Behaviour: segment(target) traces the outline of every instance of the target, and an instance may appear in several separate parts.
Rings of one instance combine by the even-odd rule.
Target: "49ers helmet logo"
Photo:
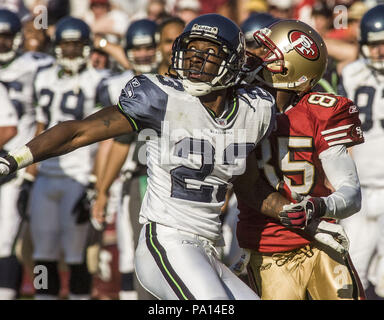
[[[294,30],[289,33],[288,37],[292,47],[296,50],[295,51],[305,58],[311,60],[317,60],[319,57],[319,50],[317,45],[315,41],[307,34],[301,31],[295,30]]]

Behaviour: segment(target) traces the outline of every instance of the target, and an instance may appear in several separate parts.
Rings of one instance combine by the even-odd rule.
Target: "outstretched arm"
[[[24,146],[16,150],[9,152],[8,156],[0,160],[0,175],[8,174],[18,169],[43,160],[68,153],[78,148],[123,134],[132,132],[132,128],[130,124],[123,114],[114,106],[104,108],[82,120],[65,121],[47,130],[33,139]]]

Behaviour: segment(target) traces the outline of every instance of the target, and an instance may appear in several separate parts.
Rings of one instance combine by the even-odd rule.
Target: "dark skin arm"
[[[250,207],[265,215],[279,220],[278,215],[284,205],[291,202],[278,192],[273,189],[265,180],[260,177],[257,161],[255,156],[255,152],[252,152],[247,159],[247,165],[245,173],[236,179],[233,184],[236,197]]]
[[[38,162],[53,157],[68,153],[80,147],[88,145],[100,141],[124,134],[132,132],[132,128],[125,116],[120,112],[116,106],[103,108],[103,109],[82,120],[65,121],[47,130],[26,144],[29,147],[34,158],[34,162]]]

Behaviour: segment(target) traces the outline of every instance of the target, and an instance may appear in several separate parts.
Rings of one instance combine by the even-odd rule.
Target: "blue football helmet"
[[[22,42],[21,30],[22,28],[21,22],[18,16],[14,12],[4,9],[0,9],[0,34],[4,35],[8,35],[13,37],[13,41],[11,49],[0,53],[0,64],[5,64],[11,61],[15,57],[17,52],[19,49]]]
[[[56,27],[54,43],[55,45],[55,54],[58,62],[63,68],[72,72],[73,73],[77,73],[88,61],[91,49],[91,32],[89,26],[85,22],[80,19],[68,16],[63,18],[57,23]],[[78,41],[83,43],[83,47],[82,54],[76,57],[72,58],[65,57],[60,46],[64,42],[69,42],[72,41]]]
[[[241,29],[244,34],[245,40],[247,47],[252,46],[258,45],[253,36],[254,32],[260,29],[262,29],[268,27],[275,22],[279,21],[279,19],[274,17],[268,13],[253,13],[241,24]]]
[[[161,59],[161,54],[157,50],[158,40],[157,25],[154,21],[147,19],[143,19],[133,22],[129,27],[125,36],[125,48],[127,57],[135,72],[146,73],[154,72],[157,68]],[[134,53],[135,49],[142,48],[142,47],[149,48],[152,53],[145,54],[138,56]]]
[[[369,66],[374,69],[380,71],[384,71],[384,58],[379,58],[373,59],[370,54],[368,46],[373,45],[380,43],[384,43],[384,5],[380,4],[372,8],[365,13],[361,20],[360,25],[360,29],[359,42],[362,55],[366,58]]]
[[[174,42],[172,52],[172,66],[181,80],[186,91],[195,96],[200,96],[205,95],[213,91],[233,86],[237,81],[240,72],[245,60],[245,46],[244,35],[238,26],[229,19],[218,14],[206,14],[193,19],[185,28],[183,32]],[[219,45],[219,52],[224,53],[225,58],[210,52],[200,52],[195,49],[188,49],[188,43],[197,39],[212,42]],[[202,55],[202,65],[200,70],[194,70],[186,68],[186,63],[188,59],[186,53],[191,53],[194,55]],[[209,74],[204,70],[207,62],[212,62],[209,57],[214,57],[222,60],[219,68],[216,74]],[[196,74],[213,76],[212,80],[208,82],[199,81],[199,82],[188,80],[188,74]]]

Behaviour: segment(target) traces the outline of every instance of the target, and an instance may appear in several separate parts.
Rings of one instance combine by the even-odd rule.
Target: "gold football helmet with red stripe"
[[[261,65],[256,69],[255,76],[257,80],[271,87],[295,91],[300,94],[309,91],[322,77],[325,71],[327,64],[327,51],[326,46],[320,35],[311,27],[303,22],[295,20],[281,20],[266,28],[258,30],[254,33],[254,38],[261,46],[258,56],[263,60]]]

